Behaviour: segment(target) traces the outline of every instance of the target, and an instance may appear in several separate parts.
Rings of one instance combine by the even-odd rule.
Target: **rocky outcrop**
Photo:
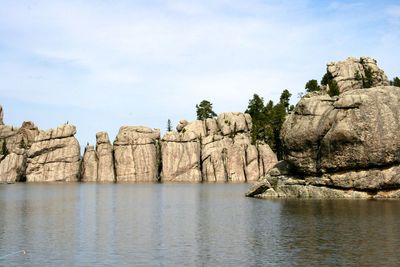
[[[383,70],[380,69],[377,65],[377,60],[367,57],[362,57],[360,58],[349,58],[343,61],[336,62],[332,62],[327,65],[327,73],[337,82],[339,89],[341,93],[346,91],[368,87],[387,86],[389,85],[389,81]]]
[[[121,127],[114,143],[114,156],[115,160],[116,182],[155,182],[159,180],[158,174],[160,161],[159,156],[159,145],[160,133],[159,129],[153,129],[141,126],[125,126]]]
[[[316,93],[305,96],[297,105],[293,113],[288,116],[282,128],[281,137],[285,151],[285,164],[290,167],[283,168],[278,166],[270,170],[261,182],[248,192],[248,196],[269,197],[310,197],[377,198],[400,197],[400,185],[400,135],[400,110],[398,106],[400,99],[400,87],[382,86],[368,89],[360,89],[348,91],[335,98]]]
[[[161,149],[162,167],[161,180],[167,182],[200,182],[202,181],[200,156],[201,148],[199,137],[193,132],[189,131],[179,133],[175,132],[167,132],[161,141]]]
[[[34,139],[39,133],[38,128],[31,122],[24,122],[20,128],[4,125],[0,125],[0,183],[12,183],[22,181],[24,181],[26,176],[25,174],[27,157],[27,152],[32,144]]]
[[[78,180],[80,160],[80,149],[78,141],[74,136],[76,132],[75,126],[67,124],[65,124],[57,128],[40,132],[28,152],[27,168],[26,173],[28,183],[29,182],[71,181],[76,181]]]
[[[88,144],[85,148],[85,149],[81,164],[81,181],[84,182],[97,182],[98,176],[98,159],[97,154],[94,148],[94,146]]]
[[[251,117],[247,114],[237,112],[221,113],[216,119],[198,120],[191,123],[180,123],[177,127],[183,133],[194,133],[200,141],[200,161],[202,181],[209,182],[240,182],[255,181],[259,179],[260,175],[265,173],[269,167],[277,162],[275,154],[270,149],[268,145],[264,144],[255,145],[251,144],[250,133],[252,126]],[[163,169],[164,167],[164,150],[163,152]],[[184,127],[179,126],[185,124]]]
[[[100,132],[96,134],[96,153],[98,160],[98,173],[97,182],[115,182],[114,161],[113,152],[113,148],[110,142],[109,137],[107,132]]]
[[[0,163],[0,183],[13,183],[17,182],[24,181],[25,177],[26,161],[26,156],[23,154],[9,153]]]

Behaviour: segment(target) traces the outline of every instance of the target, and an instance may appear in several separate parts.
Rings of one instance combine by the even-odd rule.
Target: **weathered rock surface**
[[[0,163],[0,183],[13,183],[17,182],[22,181],[25,179],[26,160],[26,155],[21,155],[14,153],[9,153]]]
[[[400,110],[398,106],[400,99],[400,88],[389,86],[381,86],[373,88],[347,91],[335,98],[316,93],[306,96],[299,102],[294,111],[287,118],[282,129],[281,136],[285,151],[285,161],[278,164],[268,172],[262,180],[249,190],[248,196],[263,197],[296,197],[329,198],[400,198],[400,134]]]
[[[349,58],[343,61],[336,62],[332,62],[327,65],[327,71],[332,74],[334,80],[337,82],[340,92],[343,92],[355,89],[359,89],[363,88],[363,80],[366,81],[367,77],[367,72],[371,73],[372,87],[383,86],[389,86],[389,81],[383,70],[378,67],[376,60],[368,57],[362,57],[360,58]]]
[[[100,132],[96,134],[96,152],[98,160],[98,173],[97,182],[115,182],[114,161],[113,152],[113,148],[110,142],[109,137],[107,132]]]
[[[97,182],[98,174],[98,160],[96,152],[93,146],[88,144],[85,148],[84,154],[82,159],[81,168],[81,181],[84,182]]]
[[[162,167],[161,180],[167,182],[200,182],[202,181],[200,156],[201,150],[200,140],[194,132],[188,131],[182,133],[172,132],[167,132],[161,141],[161,149]]]
[[[250,133],[252,126],[251,117],[247,114],[236,112],[227,112],[219,115],[216,119],[198,120],[187,124],[182,128],[182,132],[192,132],[201,140],[201,166],[202,180],[208,182],[238,182],[255,181],[259,179],[260,175],[265,173],[269,167],[277,162],[276,157],[268,145],[255,145],[251,144]]]
[[[28,152],[27,168],[26,173],[28,182],[68,181],[78,181],[80,162],[80,149],[78,141],[74,136],[76,132],[75,126],[67,124],[65,124],[57,128],[39,133]]]
[[[141,126],[122,126],[114,142],[114,152],[116,176],[116,181],[119,182],[125,181],[138,182],[153,182],[158,181],[158,171],[160,162],[159,155],[159,145],[160,133],[159,129],[153,129]]]
[[[400,88],[389,86],[366,89],[361,89],[349,91],[342,94],[335,100],[326,95],[317,95],[303,98],[296,107],[293,113],[289,115],[283,126],[281,135],[286,154],[285,159],[296,167],[298,171],[304,174],[316,174],[349,170],[370,168],[400,163],[400,134],[400,110],[398,106],[400,99]]]

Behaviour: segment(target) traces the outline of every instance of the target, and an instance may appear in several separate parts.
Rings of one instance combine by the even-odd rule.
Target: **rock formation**
[[[332,62],[327,65],[327,73],[337,82],[339,89],[340,93],[347,91],[356,89],[360,89],[365,87],[388,86],[389,84],[388,79],[383,70],[378,67],[376,60],[368,57],[362,57],[358,59],[356,58],[349,58],[343,61],[336,62]]]
[[[162,181],[175,182],[202,182],[200,154],[201,150],[200,140],[194,132],[188,131],[179,133],[175,132],[167,132],[161,141],[161,146],[162,170],[161,177]]]
[[[24,122],[20,128],[0,124],[0,183],[13,183],[25,180],[26,174],[25,174],[27,158],[27,151],[32,144],[34,139],[39,133],[38,128],[31,122]],[[3,114],[1,106],[0,107],[0,118],[2,123]]]
[[[114,163],[113,148],[110,142],[109,137],[107,132],[100,132],[96,134],[96,152],[98,160],[98,173],[97,182],[115,182]]]
[[[200,161],[202,180],[206,182],[237,182],[256,181],[260,176],[264,174],[265,170],[277,162],[276,156],[267,144],[251,145],[250,132],[252,126],[251,117],[247,114],[237,112],[221,113],[216,119],[199,120],[189,123],[182,121],[178,124],[177,129],[181,129],[181,133],[194,133],[200,141]],[[182,153],[176,150],[176,158],[183,158]],[[163,150],[163,170],[164,168],[164,160],[166,156]],[[197,151],[192,151],[193,155],[197,155]],[[169,166],[171,164],[165,163]]]
[[[160,133],[159,129],[153,129],[141,126],[122,126],[114,142],[114,152],[116,176],[116,182],[156,182],[159,178],[158,174],[160,161],[159,156],[159,145]]]
[[[80,147],[78,141],[74,136],[76,132],[75,126],[67,124],[65,124],[57,128],[40,132],[34,141],[28,152],[27,168],[26,172],[27,180],[29,182],[68,181],[78,181],[80,162]]]
[[[263,180],[248,192],[248,196],[269,197],[318,197],[373,198],[400,197],[400,134],[400,113],[398,105],[400,98],[400,87],[381,86],[376,88],[349,90],[337,97],[331,98],[327,95],[315,93],[305,96],[297,105],[293,113],[289,115],[284,124],[281,135],[285,151],[285,161],[269,171]]]
[[[81,164],[81,174],[80,178],[82,182],[97,182],[98,176],[98,159],[97,154],[94,148],[94,146],[88,144],[85,148]]]

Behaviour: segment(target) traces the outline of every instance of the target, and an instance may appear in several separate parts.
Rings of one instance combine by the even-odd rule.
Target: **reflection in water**
[[[245,198],[243,194],[248,185],[235,184],[16,184],[12,185],[0,185],[0,257],[19,250],[27,250],[27,255],[17,254],[0,260],[0,265],[29,266],[53,266],[134,265],[145,266],[152,265],[219,266],[223,265],[248,266],[273,265],[281,266],[336,265],[360,266],[399,265],[400,256],[397,250],[400,246],[400,226],[398,228],[400,201],[300,200],[261,200]]]

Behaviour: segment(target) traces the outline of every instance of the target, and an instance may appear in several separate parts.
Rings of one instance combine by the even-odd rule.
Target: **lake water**
[[[220,266],[400,266],[400,201],[332,200],[260,200],[243,197],[249,185],[243,184],[26,184],[0,185],[0,266]],[[25,249],[26,253],[11,254]]]

